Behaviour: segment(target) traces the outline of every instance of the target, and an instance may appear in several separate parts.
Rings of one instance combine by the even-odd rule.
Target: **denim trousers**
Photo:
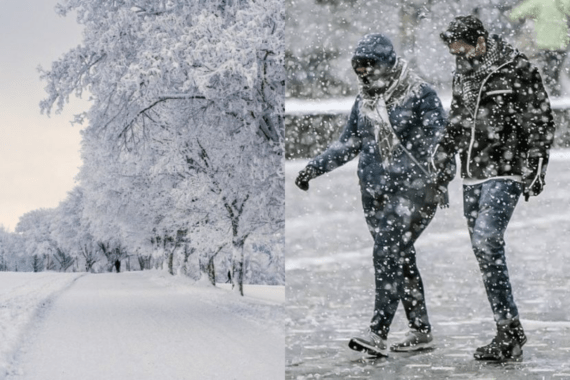
[[[367,224],[374,240],[373,259],[375,274],[375,293],[374,312],[370,326],[371,330],[386,339],[400,300],[402,302],[410,327],[423,332],[430,332],[431,328],[428,317],[422,280],[416,264],[416,252],[414,248],[414,243],[433,218],[438,204],[427,200],[426,191],[422,190],[389,191],[378,194],[371,194],[363,190],[362,199]]]
[[[502,321],[519,315],[513,296],[506,263],[504,234],[522,192],[523,187],[521,183],[512,180],[494,179],[475,185],[464,185],[463,189],[464,201],[464,214],[467,219],[468,228],[474,253],[478,262],[486,292],[496,321]]]

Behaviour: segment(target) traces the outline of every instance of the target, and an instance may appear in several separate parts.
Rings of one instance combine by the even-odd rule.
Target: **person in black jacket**
[[[434,90],[409,69],[406,61],[397,56],[389,39],[381,34],[368,34],[360,41],[352,58],[352,64],[359,81],[360,90],[352,109],[349,119],[338,141],[329,146],[326,151],[310,161],[297,177],[296,184],[303,190],[309,190],[309,181],[344,164],[359,155],[358,173],[366,222],[374,240],[373,257],[376,290],[374,312],[367,337],[350,339],[349,348],[379,356],[387,356],[386,342],[390,325],[401,299],[411,328],[404,340],[390,347],[394,351],[411,351],[429,347],[433,339],[427,311],[422,280],[416,264],[414,244],[434,216],[438,203],[446,204],[448,178],[444,174],[436,178],[429,170],[429,160],[436,142],[440,139],[445,127],[445,117],[441,102]],[[454,163],[448,163],[449,169],[454,171]]]
[[[472,16],[462,16],[454,19],[440,36],[456,59],[456,70],[453,80],[453,96],[445,136],[435,149],[432,163],[436,170],[445,171],[446,162],[453,159],[455,154],[459,152],[463,180],[464,210],[473,249],[479,264],[488,298],[497,324],[497,335],[489,345],[477,348],[474,357],[480,360],[520,359],[526,339],[514,300],[506,264],[504,234],[521,193],[526,200],[542,191],[554,130],[554,124],[550,104],[538,70],[521,54],[497,35],[489,36],[480,20]]]

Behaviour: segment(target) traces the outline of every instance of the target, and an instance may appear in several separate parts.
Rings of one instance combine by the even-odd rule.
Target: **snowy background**
[[[233,281],[241,294],[242,283],[282,285],[285,281],[284,264],[283,104],[284,100],[284,7],[280,0],[266,0],[253,3],[138,1],[102,3],[89,0],[62,1],[51,8],[56,15],[75,21],[82,30],[80,44],[47,61],[45,52],[35,79],[46,88],[40,103],[31,112],[42,111],[45,119],[71,108],[73,98],[89,99],[89,104],[68,119],[81,134],[81,162],[75,184],[56,206],[35,208],[21,215],[13,231],[0,227],[0,271],[69,271],[103,272],[159,268],[197,280],[206,275],[212,283]]]
[[[438,209],[433,221],[416,243],[418,265],[424,281],[428,310],[433,329],[435,350],[413,354],[390,354],[388,359],[364,360],[361,354],[350,350],[347,345],[350,337],[364,333],[372,314],[374,287],[372,260],[372,240],[363,217],[355,160],[340,168],[311,182],[309,192],[303,192],[294,185],[295,174],[307,164],[303,159],[286,163],[287,312],[286,369],[288,379],[365,379],[370,378],[395,379],[547,379],[570,378],[570,366],[567,359],[570,352],[570,309],[566,301],[570,284],[570,258],[567,251],[570,244],[570,204],[567,191],[570,186],[570,151],[553,151],[544,193],[528,202],[520,201],[506,234],[508,264],[514,292],[524,327],[529,339],[524,348],[524,362],[504,365],[487,364],[475,361],[472,356],[474,349],[489,342],[495,333],[492,315],[484,290],[477,262],[472,251],[463,214],[460,178],[450,184],[450,209]],[[402,338],[407,328],[405,315],[400,307],[393,323],[389,343]]]
[[[45,272],[41,273],[0,273],[0,379],[23,380],[129,379],[202,380],[232,379],[249,380],[283,379],[284,375],[284,337],[283,316],[284,286],[245,285],[246,297],[238,298],[228,289],[214,288],[205,281],[199,284],[182,277],[173,277],[161,271],[147,271],[116,274],[86,274]]]
[[[473,14],[479,17],[490,33],[500,34],[533,60],[538,57],[534,42],[534,20],[511,21],[508,17],[509,12],[523,1],[519,0],[404,0],[397,1],[383,0],[315,0],[307,1],[285,0],[287,15],[286,44],[287,96],[291,98],[335,98],[355,94],[356,84],[350,63],[350,59],[360,38],[367,33],[384,33],[390,37],[398,54],[407,59],[420,75],[441,92],[446,92],[450,87],[455,61],[438,36],[455,16]],[[566,64],[563,77],[566,87],[568,83],[568,67]]]

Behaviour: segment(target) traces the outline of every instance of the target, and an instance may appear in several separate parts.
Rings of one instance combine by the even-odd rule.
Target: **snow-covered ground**
[[[529,341],[524,347],[524,362],[496,365],[474,361],[472,354],[475,348],[489,342],[494,334],[494,324],[476,261],[471,249],[462,209],[461,182],[457,178],[450,186],[451,208],[438,211],[433,221],[416,244],[418,264],[426,287],[427,304],[436,344],[433,351],[413,354],[391,354],[387,360],[363,360],[362,355],[347,349],[348,338],[364,331],[372,314],[373,299],[372,242],[362,214],[355,160],[331,173],[312,181],[308,193],[295,188],[294,178],[307,161],[293,161],[286,164],[287,317],[286,358],[286,379],[456,379],[570,379],[570,304],[568,300],[570,285],[570,196],[570,151],[553,151],[544,192],[528,202],[520,201],[507,232],[507,258],[516,301]],[[404,312],[400,306],[388,342],[402,338],[407,328]]]
[[[178,380],[207,379],[282,379],[284,375],[284,313],[283,309],[284,287],[244,286],[245,297],[241,297],[231,291],[193,282],[183,277],[174,277],[158,271],[114,274],[8,273],[0,271],[0,379],[20,380],[111,379],[123,380],[166,379]]]

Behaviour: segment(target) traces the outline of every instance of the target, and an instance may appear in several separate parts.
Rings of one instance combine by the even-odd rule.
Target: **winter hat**
[[[473,46],[476,46],[478,38],[482,35],[487,41],[488,33],[479,19],[471,15],[467,16],[460,16],[455,18],[448,26],[447,30],[440,34],[440,38],[448,45],[456,41],[461,40]]]
[[[396,61],[396,54],[394,50],[393,45],[389,38],[379,33],[365,35],[361,40],[360,40],[352,58],[352,65],[354,69],[366,62],[371,66],[379,67],[377,66],[393,67]]]

